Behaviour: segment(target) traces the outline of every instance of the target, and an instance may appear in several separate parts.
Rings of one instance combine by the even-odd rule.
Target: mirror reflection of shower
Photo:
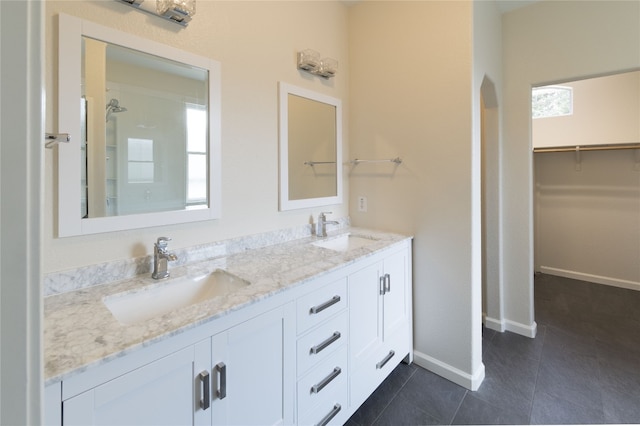
[[[128,111],[126,107],[121,106],[118,99],[114,97],[107,103],[106,108],[105,148],[106,186],[106,202],[103,214],[106,216],[113,216],[118,214],[118,184],[117,180],[118,160],[117,148],[118,140],[117,136],[118,132],[117,128],[119,123],[112,114]]]
[[[106,121],[108,122],[110,117],[112,113],[118,113],[127,111],[127,108],[120,106],[119,102],[116,98],[112,98],[106,106]]]

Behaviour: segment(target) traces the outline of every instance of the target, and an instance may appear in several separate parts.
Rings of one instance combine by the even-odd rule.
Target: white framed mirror
[[[280,211],[339,204],[343,202],[342,175],[342,104],[339,99],[281,82],[279,86],[280,121],[279,125],[280,137]]]
[[[71,135],[71,143],[58,145],[58,237],[64,237],[220,218],[221,180],[220,137],[220,64],[216,61],[71,16],[59,14],[58,129]]]

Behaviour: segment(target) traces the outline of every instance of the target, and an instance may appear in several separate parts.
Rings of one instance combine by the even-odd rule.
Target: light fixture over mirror
[[[323,77],[327,79],[335,76],[338,69],[338,60],[331,58],[325,58],[321,59],[321,54],[315,50],[309,49],[305,49],[305,50],[298,52],[298,57],[297,66],[300,70]]]
[[[339,204],[343,202],[342,173],[342,105],[339,99],[280,82],[280,210],[286,210]]]
[[[61,14],[59,44],[59,127],[71,133],[71,143],[58,146],[59,175],[58,184],[58,235],[62,237],[212,219],[220,217],[220,65],[215,61],[73,17]]]
[[[195,14],[196,10],[196,0],[115,0],[120,2],[125,3],[142,11],[153,14],[183,26],[187,26],[189,22]]]

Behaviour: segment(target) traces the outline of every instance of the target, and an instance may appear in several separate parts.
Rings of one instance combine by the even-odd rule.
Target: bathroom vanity
[[[44,318],[45,420],[51,425],[194,425],[343,424],[401,360],[412,362],[411,237],[348,227],[325,237],[325,225],[337,225],[322,214],[317,238],[308,226],[293,238],[254,236],[218,243],[210,256],[167,253],[167,238],[157,239],[156,254],[163,253],[162,266],[156,262],[153,274],[125,275],[103,265],[67,272],[65,285],[45,285]],[[58,238],[216,219],[221,216],[221,66],[220,62],[62,13],[58,18],[58,127],[78,136],[58,149]],[[343,204],[342,149],[342,102],[337,98],[279,82],[280,186],[280,211]],[[183,136],[198,135],[196,148]],[[155,170],[165,170],[168,175],[156,180]]]
[[[45,331],[46,419],[48,424],[198,424],[343,424],[401,360],[412,362],[411,238],[393,234],[350,228],[324,238],[308,237],[173,268],[169,279],[158,282],[147,276],[95,286],[45,298]],[[197,295],[191,302],[174,302],[175,296],[166,299],[183,306],[163,308],[159,297],[176,285],[221,286],[222,291]],[[117,310],[120,303],[137,303],[136,315],[129,316]]]

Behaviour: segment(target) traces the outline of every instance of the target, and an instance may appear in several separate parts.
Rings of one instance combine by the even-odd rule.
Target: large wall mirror
[[[71,133],[71,143],[59,146],[59,208],[58,235],[62,237],[218,218],[220,213],[220,65],[215,61],[63,14],[59,18],[59,131]]]
[[[329,205],[342,203],[342,117],[341,100],[281,82],[280,91],[280,210],[288,210]]]

